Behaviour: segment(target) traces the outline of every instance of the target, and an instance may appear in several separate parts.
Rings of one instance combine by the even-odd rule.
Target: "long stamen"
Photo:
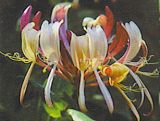
[[[144,90],[141,82],[139,77],[135,74],[134,73],[131,69],[128,68],[131,75],[134,79],[138,85],[141,92],[141,101],[138,107],[139,109],[141,107],[144,101]]]
[[[141,83],[143,92],[144,93],[143,96],[145,94],[147,97],[149,101],[151,106],[151,111],[150,109],[149,113],[143,115],[149,115],[153,110],[153,101],[151,96],[148,90],[141,80],[138,76],[138,75],[135,74],[131,71],[133,70],[130,70],[131,74],[136,81],[137,82],[138,82]],[[137,83],[137,84],[138,84],[139,83]],[[143,103],[143,102],[142,101],[142,103]]]
[[[96,69],[94,69],[94,71],[98,84],[103,95],[105,99],[107,105],[110,113],[112,113],[114,109],[113,102],[110,94],[107,88],[101,79]]]
[[[138,112],[133,104],[126,94],[125,94],[123,90],[120,90],[122,89],[117,86],[115,86],[126,100],[128,104],[128,105],[136,117],[137,119],[137,121],[140,121],[140,117]]]
[[[148,113],[144,113],[145,116],[146,114],[146,116],[151,114],[151,113],[153,110],[153,101],[151,96],[148,90],[141,80],[140,80],[144,88],[144,92],[148,99],[150,103],[151,107],[150,111]]]
[[[84,87],[85,83],[84,76],[84,71],[81,71],[81,77],[79,91],[79,95],[78,102],[81,110],[85,112],[87,111],[87,109],[85,103],[85,98],[84,89],[85,85]]]
[[[23,101],[26,90],[30,76],[32,71],[35,64],[35,62],[32,62],[30,67],[25,77],[21,88],[20,97],[20,101],[21,105],[23,105]]]
[[[135,72],[138,73],[138,74],[150,77],[158,77],[160,75],[160,71],[159,73],[158,69],[156,69],[152,72],[145,72],[139,71]]]
[[[58,65],[54,65],[54,67],[52,68],[48,78],[47,83],[45,87],[45,93],[44,91],[45,95],[45,100],[49,107],[50,106],[51,108],[52,104],[51,97],[50,95],[52,82],[55,75],[56,66]]]

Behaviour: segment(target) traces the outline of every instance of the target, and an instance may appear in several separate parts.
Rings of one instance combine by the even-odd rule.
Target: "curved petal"
[[[59,32],[59,28],[62,22],[61,20],[61,22],[57,22],[49,24],[48,25],[48,21],[44,21],[41,28],[40,44],[42,50],[44,54],[47,59],[48,63],[53,64],[53,63],[57,63],[59,61],[60,57],[60,45]]]
[[[77,36],[73,33],[70,34],[72,34],[70,47],[71,49],[71,56],[73,63],[78,69],[83,70],[87,69],[88,65],[89,66],[87,58],[88,60],[89,58],[89,46],[88,37],[85,35],[81,36]]]
[[[141,47],[143,41],[142,38],[141,33],[138,27],[135,23],[131,21],[130,23],[126,23],[125,26],[127,31],[129,35],[130,40],[129,43],[127,50],[123,56],[122,56],[120,60],[124,62],[123,63],[131,61],[138,53]]]
[[[32,6],[31,5],[27,7],[23,13],[20,19],[20,30],[22,31],[25,26],[29,23],[32,10]]]
[[[24,54],[29,60],[34,61],[35,61],[36,57],[36,53],[38,48],[38,46],[39,32],[32,28],[36,25],[33,23],[34,22],[30,23],[27,25],[25,27],[22,31],[22,50]]]
[[[105,57],[106,57],[108,46],[108,44],[107,39],[103,30],[98,24],[96,27],[91,27],[93,28],[88,27],[86,31],[87,31],[87,34],[89,38],[89,45],[90,59],[91,59],[93,64],[91,65],[95,68],[103,62]]]
[[[65,47],[68,53],[70,54],[69,40],[68,42],[66,31],[68,27],[67,24],[67,15],[68,11],[71,6],[71,4],[66,2],[65,3],[61,3],[55,6],[52,12],[51,18],[51,22],[62,21],[63,19],[63,23],[61,27],[60,28],[60,39],[62,40]]]
[[[48,78],[47,83],[45,87],[45,93],[44,91],[45,96],[45,100],[49,107],[50,106],[51,108],[52,104],[52,103],[50,95],[52,82],[55,75],[56,66],[55,64],[51,71]]]
[[[79,91],[79,95],[78,102],[81,110],[85,112],[87,111],[87,109],[85,103],[85,97],[84,90],[85,84],[84,75],[84,71],[81,71],[81,77]]]
[[[98,16],[97,19],[97,20],[103,28],[105,32],[107,38],[108,40],[111,34],[112,29],[114,24],[114,17],[112,12],[108,6],[105,7],[106,16],[102,15]]]
[[[110,94],[107,88],[101,79],[96,69],[94,69],[94,71],[98,84],[103,95],[105,99],[107,105],[110,113],[112,113],[114,109],[113,102]]]
[[[82,25],[83,27],[87,26],[88,27],[92,27],[95,20],[93,18],[89,17],[85,17],[83,20]]]
[[[109,56],[111,56],[111,58],[118,54],[127,44],[129,39],[129,36],[126,30],[121,22],[117,22],[117,28],[116,26],[117,29],[115,38],[113,38],[113,42],[109,45],[108,50]]]
[[[39,30],[40,28],[40,21],[42,14],[40,11],[38,11],[35,16],[34,16],[32,20],[35,24],[35,25],[34,29]]]
[[[21,88],[20,95],[20,101],[21,105],[23,105],[23,101],[24,97],[28,84],[29,79],[32,71],[35,64],[34,62],[33,62],[30,67],[25,77]]]

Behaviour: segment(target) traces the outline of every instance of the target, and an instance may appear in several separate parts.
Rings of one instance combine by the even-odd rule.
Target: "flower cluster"
[[[22,85],[20,96],[20,101],[22,105],[24,97],[30,75],[35,64],[36,64],[51,72],[50,73],[45,87],[44,93],[46,102],[49,106],[52,106],[52,102],[50,94],[53,79],[55,75],[57,75],[65,80],[69,80],[73,83],[79,83],[79,94],[78,101],[81,111],[87,111],[87,108],[85,104],[85,85],[94,87],[99,86],[101,92],[105,100],[110,113],[113,113],[114,107],[112,97],[107,87],[111,86],[116,88],[123,96],[126,100],[129,106],[136,117],[137,121],[141,120],[140,119],[137,109],[129,98],[125,93],[126,90],[136,91],[141,93],[141,101],[139,106],[140,108],[143,103],[145,95],[149,101],[151,105],[151,112],[153,108],[153,102],[150,93],[137,74],[139,73],[145,75],[156,76],[158,73],[156,69],[153,73],[145,72],[141,72],[140,69],[141,68],[148,63],[147,57],[148,51],[146,44],[142,37],[141,33],[137,25],[132,21],[128,23],[117,22],[116,27],[116,32],[114,35],[112,30],[115,23],[113,14],[107,5],[105,8],[106,15],[100,15],[95,19],[88,17],[84,18],[82,24],[85,31],[85,35],[78,36],[67,28],[67,16],[68,10],[72,5],[68,3],[62,3],[55,6],[52,12],[51,21],[44,20],[40,27],[41,17],[41,12],[38,11],[30,22],[30,18],[32,10],[32,6],[28,6],[23,13],[20,19],[20,25],[22,41],[22,51],[26,58],[23,58],[8,54],[3,54],[16,61],[22,61],[28,63],[32,63],[25,77],[24,81]],[[131,86],[127,86],[122,83],[129,73],[132,76],[138,86],[136,89]],[[140,59],[137,61],[132,61],[137,55],[142,50]],[[121,57],[120,57],[116,55],[123,55]],[[102,80],[108,78],[108,80]],[[124,53],[122,54],[122,50]]]

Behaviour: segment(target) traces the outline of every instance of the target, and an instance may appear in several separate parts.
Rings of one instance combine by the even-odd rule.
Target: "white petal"
[[[85,103],[85,97],[84,90],[85,84],[84,75],[84,71],[81,71],[81,77],[79,91],[79,95],[78,102],[81,110],[85,112],[87,111],[87,109]]]
[[[45,100],[48,105],[48,106],[52,106],[51,96],[50,95],[52,83],[53,79],[55,75],[56,66],[55,64],[53,68],[52,68],[48,78],[47,83],[45,87],[45,93],[44,91],[45,96]]]
[[[86,17],[83,19],[82,26],[86,27],[84,26],[91,27],[92,27],[92,22],[93,24],[94,19],[90,17]]]
[[[48,60],[49,63],[51,64],[55,63],[54,64],[58,62],[60,58],[60,47],[59,32],[59,28],[62,22],[61,20],[61,22],[57,22],[49,24],[48,25],[48,21],[44,21],[41,28],[40,44],[42,50],[44,53],[44,54]]]
[[[72,37],[71,35],[71,42],[70,46],[71,50],[71,54],[72,60],[74,64],[78,69],[82,70],[87,69],[88,65],[87,64],[87,59],[91,58],[89,56],[89,49],[88,45],[89,47],[88,37],[85,35],[81,36],[77,36],[73,33],[71,33]]]
[[[103,30],[98,24],[96,27],[92,27],[92,29],[88,27],[87,30],[87,34],[89,38],[89,43],[90,59],[93,61],[95,58],[96,60],[93,65],[94,65],[95,69],[100,63],[102,63],[105,57],[106,57],[107,51],[108,46],[107,39]]]
[[[124,63],[125,62],[127,62],[132,60],[138,53],[141,47],[142,41],[143,41],[142,38],[141,33],[139,29],[135,23],[131,21],[130,24],[128,23],[125,24],[126,29],[129,35],[130,41],[128,42],[130,42],[127,50],[125,54],[126,55]]]
[[[103,95],[105,99],[107,105],[110,113],[112,113],[114,109],[113,104],[113,102],[110,94],[107,88],[101,79],[96,69],[94,69],[94,71],[98,84]]]

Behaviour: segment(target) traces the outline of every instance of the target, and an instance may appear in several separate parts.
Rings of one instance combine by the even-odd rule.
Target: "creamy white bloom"
[[[63,21],[59,22],[51,23],[49,25],[48,21],[44,21],[41,28],[40,42],[40,46],[48,64],[49,65],[50,65],[54,64],[54,67],[52,68],[48,78],[47,83],[45,89],[45,99],[48,105],[51,106],[52,106],[52,103],[50,95],[51,87],[53,79],[55,74],[54,75],[56,68],[56,67],[58,63],[59,62],[61,57],[60,50],[60,44],[59,31],[60,25],[61,25]]]
[[[23,101],[24,97],[28,84],[29,79],[34,66],[36,62],[37,53],[38,49],[38,43],[39,35],[39,31],[38,31],[34,29],[35,23],[33,22],[29,23],[23,28],[21,35],[22,33],[22,50],[24,55],[25,55],[29,62],[33,62],[32,63],[25,77],[21,88],[20,97],[20,103],[23,104]]]
[[[34,22],[30,22],[32,23],[27,24],[22,31],[22,50],[27,59],[31,61],[36,61],[36,56],[38,48],[38,42],[39,36],[39,32],[33,28],[35,26]]]
[[[94,71],[95,75],[101,91],[105,99],[110,112],[113,112],[113,104],[112,99],[108,90],[103,82],[100,77],[97,71],[97,67],[103,63],[105,57],[106,57],[108,46],[107,39],[103,30],[100,25],[95,25],[97,26],[87,26],[87,28],[85,28],[86,32],[86,34],[82,36],[77,37],[74,33],[72,33],[71,42],[71,46],[70,44],[71,50],[71,56],[74,64],[81,72],[81,77],[79,91],[79,98],[78,100],[81,110],[85,111],[87,110],[85,104],[84,87],[85,83],[84,78],[84,71],[86,71],[88,69]]]

